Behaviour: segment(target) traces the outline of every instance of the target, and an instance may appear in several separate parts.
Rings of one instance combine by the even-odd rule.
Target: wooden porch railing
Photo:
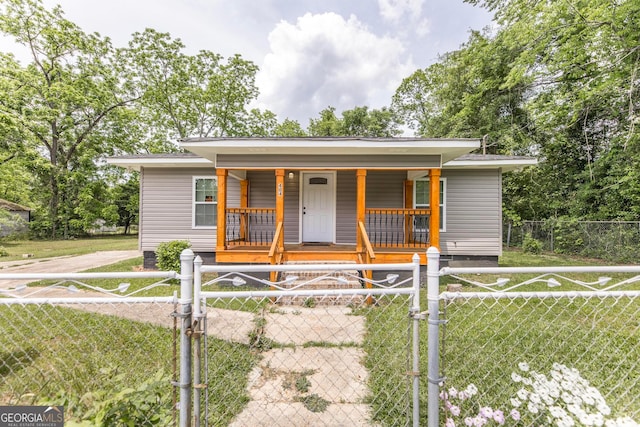
[[[429,246],[429,224],[431,212],[430,208],[418,209],[396,208],[369,208],[365,210],[365,224],[368,235],[373,247],[384,248],[391,248],[395,247],[400,248],[425,248]]]
[[[284,255],[284,247],[280,245],[280,238],[283,232],[283,222],[278,222],[276,229],[270,248],[268,255],[271,264],[273,265],[280,264]]]
[[[365,227],[364,223],[360,221],[358,224],[358,233],[359,233],[363,243],[363,249],[362,253],[359,253],[358,256],[360,263],[366,264],[371,263],[375,260],[375,253],[372,246]]]
[[[276,229],[270,248],[268,255],[269,261],[271,265],[276,265],[281,264],[284,256],[284,247],[281,243],[281,238],[283,231],[283,223],[279,222],[276,227]],[[277,281],[278,277],[278,273],[273,271],[270,274],[270,280],[273,282]]]
[[[276,231],[275,214],[275,208],[227,208],[226,211],[226,243],[227,247],[240,246],[269,246],[273,240]]]

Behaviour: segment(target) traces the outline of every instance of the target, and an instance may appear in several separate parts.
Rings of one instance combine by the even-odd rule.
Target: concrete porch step
[[[302,269],[283,273],[280,280],[285,282],[282,287],[286,289],[293,289],[310,290],[331,290],[354,289],[362,289],[362,284],[358,278],[359,274],[358,271],[352,270],[347,271],[321,270],[309,271],[311,270],[305,270],[301,265]],[[301,305],[305,306],[328,305],[337,305],[358,304],[362,302],[362,297],[355,295],[351,295],[344,297],[326,295],[318,297],[298,296],[286,296],[278,299],[277,303],[284,305]],[[339,264],[345,262],[335,261],[327,261],[326,264]],[[286,278],[296,276],[296,280],[286,282]]]

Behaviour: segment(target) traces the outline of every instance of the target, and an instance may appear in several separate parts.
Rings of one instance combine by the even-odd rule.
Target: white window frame
[[[216,188],[217,186],[217,176],[193,176],[191,189],[192,193],[192,229],[217,229],[217,225],[212,226],[206,225],[196,225],[196,206],[199,205],[211,204],[215,205],[217,210],[217,206],[218,202],[217,199],[217,195],[218,194],[214,195],[216,201],[206,202],[200,202],[196,201],[196,184],[198,180],[206,179],[210,179],[216,182]]]
[[[446,215],[447,210],[446,206],[447,192],[447,178],[440,177],[440,183],[442,186],[442,196],[440,199],[440,204],[439,208],[442,208],[441,215],[441,223],[440,232],[446,232]],[[423,205],[419,205],[416,203],[417,197],[417,185],[414,184],[413,189],[413,204],[414,209],[425,208],[430,208],[430,204]],[[428,177],[415,179],[415,181],[421,181],[430,182],[430,178]]]

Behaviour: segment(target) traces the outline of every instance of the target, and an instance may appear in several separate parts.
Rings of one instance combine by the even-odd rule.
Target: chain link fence
[[[176,416],[176,394],[171,383],[176,381],[177,348],[175,317],[177,298],[173,296],[123,297],[123,293],[167,293],[168,281],[177,276],[172,272],[152,273],[4,274],[0,274],[0,406],[64,406],[65,423],[73,425],[169,425]]]
[[[368,265],[367,268],[389,271],[370,278],[350,265],[253,266],[253,274],[246,265],[232,272],[224,272],[225,267],[201,267],[206,272],[215,272],[214,277],[202,285],[202,314],[193,313],[203,326],[203,344],[195,343],[195,354],[203,353],[195,358],[194,365],[204,365],[201,380],[195,367],[196,387],[194,415],[202,418],[203,425],[260,426],[348,425],[353,426],[420,425],[413,411],[419,407],[413,400],[413,382],[409,373],[418,356],[412,333],[416,321],[409,316],[419,282],[419,263],[402,265],[405,271],[396,271],[397,266]],[[242,369],[241,379],[231,387],[219,383],[218,379],[237,369]],[[280,269],[279,281],[261,280],[257,270]],[[242,356],[219,346],[219,342],[232,343],[249,351]],[[234,393],[232,405],[225,404],[220,397]]]
[[[94,425],[155,425],[157,421],[171,419],[176,400],[172,395],[172,386],[175,348],[172,324],[173,303],[168,300],[138,302],[134,301],[37,301],[0,299],[0,405],[64,405],[66,420],[87,421]]]
[[[442,381],[439,396],[443,425],[484,425],[483,423],[532,426],[543,425],[618,425],[637,426],[640,418],[640,293],[638,286],[640,267],[550,267],[546,268],[461,269],[445,268],[440,272],[459,283],[452,285],[456,291],[440,293],[441,316],[446,323],[440,330],[440,369]]]
[[[418,342],[414,341],[419,320],[412,317],[419,292],[419,258],[413,264],[369,265],[366,273],[351,265],[239,266],[236,272],[224,272],[229,266],[204,266],[182,263],[183,275],[170,272],[144,273],[95,273],[12,275],[0,274],[0,400],[0,405],[63,405],[66,424],[73,425],[197,426],[398,425],[419,425],[417,391]],[[41,280],[28,286],[3,283],[18,276],[26,281]],[[280,270],[280,279],[272,280],[251,270],[262,269],[268,278],[272,270]],[[180,280],[180,295],[167,296]]]
[[[509,247],[524,247],[533,240],[540,242],[541,249],[562,254],[576,255],[591,258],[596,258],[614,262],[633,262],[640,258],[640,221],[585,221],[554,219],[543,221],[523,221],[520,225],[507,222],[503,225],[503,244]]]

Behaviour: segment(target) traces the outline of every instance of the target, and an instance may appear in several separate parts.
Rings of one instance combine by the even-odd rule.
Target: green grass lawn
[[[170,384],[173,376],[173,329],[121,318],[117,316],[89,313],[69,307],[42,305],[0,305],[0,405],[63,405],[65,409],[65,420],[70,426],[84,421],[86,425],[170,425],[173,388]],[[209,387],[207,391],[214,398],[209,407],[209,425],[227,425],[248,401],[246,386],[249,372],[256,362],[257,355],[248,346],[212,338],[208,340],[209,353]],[[168,316],[173,311],[173,306],[166,306]]]
[[[5,249],[8,255],[0,257],[0,262],[19,260],[23,259],[23,255],[27,254],[32,255],[35,259],[71,255],[80,255],[100,251],[123,250],[136,250],[138,247],[137,235],[110,235],[98,237],[83,238],[64,240],[0,240],[0,247]]]

